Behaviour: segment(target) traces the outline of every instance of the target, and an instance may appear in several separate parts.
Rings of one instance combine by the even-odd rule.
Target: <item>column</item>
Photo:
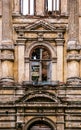
[[[64,63],[63,58],[64,57],[63,53],[64,39],[63,39],[59,37],[55,39],[57,47],[57,80],[61,81],[62,83],[63,81],[63,61]],[[61,35],[63,34],[61,33],[60,33]]]
[[[78,0],[68,0],[68,6],[69,14],[68,25],[69,23],[68,28],[68,36],[67,51],[67,56],[68,68],[68,72],[67,79],[74,77],[78,77],[80,76],[79,71],[79,69],[80,65],[79,67],[80,61],[79,44],[78,40],[79,42],[78,38],[79,40],[78,36],[79,38],[79,18],[78,14],[79,16],[79,11],[78,11],[79,9]]]
[[[24,51],[25,53],[25,39],[17,39],[18,53],[18,82],[21,83],[24,81],[25,73],[25,60],[23,59],[25,59],[24,55],[25,57]]]
[[[0,57],[2,61],[2,79],[1,77],[2,81],[4,81],[13,82],[14,78],[13,80],[13,69],[14,53],[14,48],[12,34],[12,0],[3,0],[2,3],[2,38],[1,53],[1,57]]]

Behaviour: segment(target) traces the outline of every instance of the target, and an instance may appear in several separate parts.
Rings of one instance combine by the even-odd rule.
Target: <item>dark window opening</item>
[[[33,123],[28,130],[53,130],[53,128],[47,123],[42,122],[44,121],[40,121]]]
[[[49,81],[50,80],[51,72],[51,57],[49,52],[46,48],[42,47],[40,47],[42,48],[38,47],[34,49],[31,55],[30,63],[31,65],[31,80],[37,82],[45,81]]]
[[[59,14],[60,12],[60,0],[45,0],[45,8],[46,14],[50,15]]]

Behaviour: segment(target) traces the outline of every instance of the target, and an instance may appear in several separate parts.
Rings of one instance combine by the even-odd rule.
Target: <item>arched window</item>
[[[53,14],[55,13],[53,12],[59,12],[60,10],[60,0],[45,0],[45,8],[46,12],[50,14],[50,15]]]
[[[34,11],[35,9],[34,8],[35,4],[34,0],[21,0],[21,13],[24,15],[34,15]]]
[[[31,51],[30,62],[30,74],[31,80],[37,82],[50,81],[51,79],[51,55],[49,51],[46,47],[41,46],[37,46],[39,47],[34,48],[32,52]]]

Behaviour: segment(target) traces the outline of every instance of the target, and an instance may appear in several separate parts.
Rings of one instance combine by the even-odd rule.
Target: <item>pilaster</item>
[[[57,109],[57,111],[59,114],[57,117],[57,130],[60,130],[58,129],[63,130],[64,130],[64,110],[60,109]]]
[[[14,78],[13,77],[13,68],[14,54],[14,50],[12,31],[12,0],[3,0],[2,3],[2,41],[0,49],[1,49],[1,56],[0,58],[2,62],[2,74],[1,81],[5,82],[5,81],[9,82],[13,82]]]
[[[25,75],[24,76],[25,72],[25,66],[24,62],[25,64],[24,58],[25,60],[24,54],[25,56],[25,39],[17,39],[18,53],[18,82],[21,83],[25,80],[24,79]]]
[[[62,36],[62,33],[60,33],[60,36],[62,37],[57,37],[55,40],[57,47],[57,80],[61,81],[62,83],[63,81],[63,54],[64,56],[63,52],[64,40]]]
[[[67,51],[67,57],[68,69],[67,80],[68,80],[73,77],[79,77],[80,75],[79,68],[80,70],[80,49],[78,40],[79,38],[79,16],[78,18],[79,13],[79,9],[78,0],[68,0],[68,9],[69,13],[68,26],[68,36]]]

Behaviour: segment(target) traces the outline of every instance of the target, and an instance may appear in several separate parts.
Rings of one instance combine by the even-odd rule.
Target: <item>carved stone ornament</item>
[[[76,42],[78,41],[69,41],[67,47],[67,51],[68,51],[78,50],[76,51],[81,50],[81,45]]]

